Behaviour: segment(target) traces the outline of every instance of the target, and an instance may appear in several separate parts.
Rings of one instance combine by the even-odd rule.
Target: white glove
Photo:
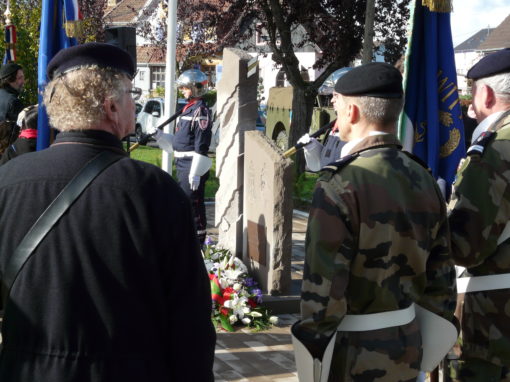
[[[322,166],[321,165],[321,153],[323,149],[323,145],[319,142],[318,142],[316,138],[310,138],[309,142],[304,148],[304,155],[307,167],[311,171],[316,172],[320,170]]]
[[[308,133],[298,139],[297,143],[301,144],[306,145],[309,143],[312,138],[310,137]]]
[[[162,130],[158,129],[155,134],[154,137],[155,138],[158,145],[161,149],[171,154],[173,151],[172,140],[173,142],[173,135],[171,134],[164,133]]]
[[[196,175],[189,175],[189,178],[190,188],[193,191],[199,190],[198,189],[200,182],[200,176]]]
[[[153,136],[156,141],[160,139],[160,138],[164,136],[164,133],[162,129],[157,129],[157,130],[154,134],[154,136]]]

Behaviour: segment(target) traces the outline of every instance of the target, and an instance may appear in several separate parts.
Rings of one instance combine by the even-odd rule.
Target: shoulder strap
[[[47,234],[92,181],[96,177],[105,169],[110,165],[122,158],[123,156],[111,151],[103,151],[88,162],[74,177],[64,188],[56,198],[46,209],[30,229],[7,262],[6,269],[2,279],[4,296],[3,301],[5,306],[11,288],[24,265]]]
[[[401,152],[411,159],[416,162],[424,168],[431,174],[432,174],[432,171],[426,162],[422,159],[416,155],[412,153],[405,150],[401,150]]]
[[[359,156],[357,152],[353,154],[349,154],[343,157],[338,160],[331,163],[330,163],[322,168],[321,171],[327,171],[336,172],[346,166],[355,159]]]

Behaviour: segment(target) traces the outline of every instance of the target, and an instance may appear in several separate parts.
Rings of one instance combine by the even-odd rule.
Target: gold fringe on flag
[[[67,36],[71,38],[77,38],[82,37],[83,31],[83,27],[82,20],[77,20],[75,21],[65,21],[64,26],[66,33]]]
[[[426,7],[428,7],[431,12],[438,12],[447,13],[452,12],[453,7],[452,6],[452,0],[422,0],[422,5]]]

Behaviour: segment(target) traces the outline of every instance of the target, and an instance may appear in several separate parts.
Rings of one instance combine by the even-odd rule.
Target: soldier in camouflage
[[[402,78],[400,72],[389,64],[373,63],[355,68],[340,79],[335,86],[334,100],[340,126],[340,138],[349,142],[343,148],[342,159],[325,167],[315,189],[306,238],[306,254],[302,290],[301,314],[303,319],[293,327],[293,333],[306,347],[315,358],[321,359],[327,344],[344,318],[384,312],[399,313],[417,304],[453,322],[456,298],[454,265],[450,255],[449,231],[446,214],[446,204],[436,183],[427,170],[411,156],[401,151],[401,145],[395,134],[396,124],[402,105]],[[403,325],[389,324],[373,330],[337,332],[329,381],[415,381],[419,373],[422,355],[420,330],[414,315]]]
[[[510,279],[510,247],[510,142],[510,48],[486,56],[470,69],[467,76],[474,81],[472,109],[479,124],[473,134],[473,143],[468,152],[468,156],[459,169],[453,191],[449,217],[452,237],[452,251],[455,262],[466,268],[462,276],[471,277],[470,282],[483,280],[477,289],[471,288],[466,291],[463,302],[458,301],[461,320],[461,359],[452,364],[451,376],[454,381],[472,382],[477,381],[510,381]],[[489,287],[486,281],[499,279]],[[478,280],[477,276],[487,276]]]

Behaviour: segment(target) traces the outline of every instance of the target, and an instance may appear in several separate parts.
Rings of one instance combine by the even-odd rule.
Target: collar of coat
[[[398,150],[402,148],[402,144],[395,135],[391,134],[380,134],[376,135],[371,135],[364,138],[359,142],[350,150],[348,154],[356,154],[369,149],[378,148],[384,146],[397,146]]]

